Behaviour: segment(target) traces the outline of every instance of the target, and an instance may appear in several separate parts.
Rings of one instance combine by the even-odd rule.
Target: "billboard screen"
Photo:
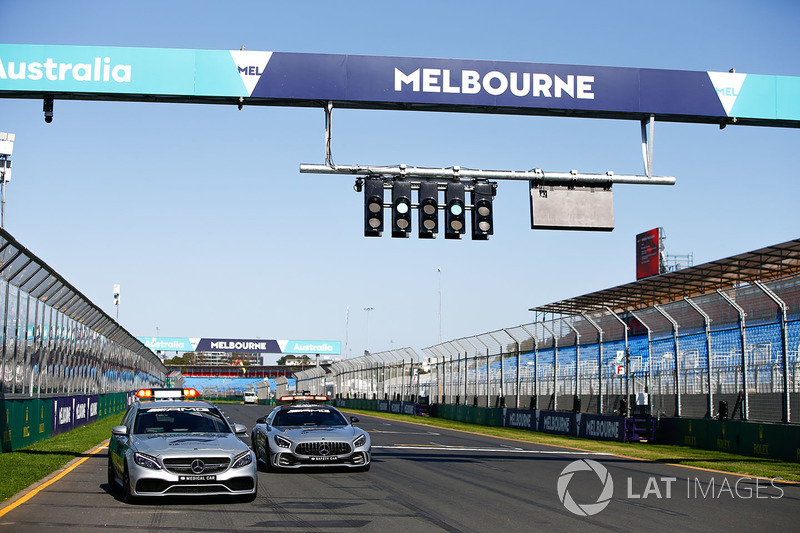
[[[661,263],[660,259],[661,245],[661,228],[656,228],[640,234],[636,235],[636,278],[637,280],[656,275],[661,274]]]

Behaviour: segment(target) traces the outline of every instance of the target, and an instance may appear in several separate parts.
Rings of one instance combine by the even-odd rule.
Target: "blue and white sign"
[[[265,104],[308,106],[331,100],[336,105],[369,109],[396,109],[399,103],[409,109],[461,112],[465,111],[541,115],[564,115],[584,117],[640,119],[654,115],[658,120],[719,123],[735,117],[740,124],[800,127],[800,78],[725,72],[688,71],[493,61],[292,53],[261,51],[223,51],[137,48],[0,44],[0,97],[40,99],[42,93],[67,96],[76,93],[93,98],[138,101],[166,100],[199,103],[239,103],[239,97]]]
[[[165,351],[188,352],[194,351],[194,346],[189,338],[171,337],[137,337],[147,348],[153,351]]]
[[[320,354],[337,355],[341,354],[341,341],[318,341],[296,340],[279,340],[278,342],[281,349],[281,353],[286,354]]]

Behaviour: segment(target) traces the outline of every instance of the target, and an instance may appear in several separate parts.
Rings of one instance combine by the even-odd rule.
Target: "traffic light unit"
[[[392,189],[392,237],[399,238],[407,238],[411,230],[411,183],[403,180],[395,180]]]
[[[434,239],[438,231],[438,183],[434,182],[421,182],[419,188],[419,205],[418,209],[419,213],[419,221],[418,234],[419,238]]]
[[[384,188],[383,180],[378,178],[368,178],[364,180],[365,218],[364,233],[365,237],[381,237],[384,228],[383,217],[383,210]]]
[[[489,235],[493,235],[493,206],[494,186],[488,182],[481,182],[474,185],[471,192],[472,212],[472,240],[487,240]]]
[[[415,182],[400,178],[389,181],[384,178],[370,177],[356,183],[356,190],[364,190],[364,235],[368,237],[380,237],[384,229],[384,208],[391,207],[391,229],[393,238],[407,238],[412,230],[412,209],[418,208],[418,236],[422,239],[434,239],[439,231],[439,191],[444,185],[445,193],[445,220],[445,239],[460,239],[466,232],[466,212],[471,209],[471,234],[473,240],[487,240],[494,232],[492,200],[496,190],[496,182],[476,181],[469,185],[459,181],[448,182],[432,181]],[[391,188],[391,204],[384,203],[384,188]],[[412,191],[415,187],[418,191],[418,203],[412,203]],[[466,191],[470,192],[471,205],[466,205]]]
[[[459,182],[447,183],[445,198],[446,209],[445,214],[445,239],[460,239],[461,235],[465,233],[466,218],[465,211],[465,187],[463,183]]]

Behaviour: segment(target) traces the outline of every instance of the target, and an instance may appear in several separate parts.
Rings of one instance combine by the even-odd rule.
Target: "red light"
[[[136,396],[139,398],[152,398],[153,394],[153,393],[152,389],[140,389],[136,392]]]
[[[196,389],[192,388],[186,388],[184,389],[183,390],[183,397],[186,398],[195,398],[200,396],[198,391]]]

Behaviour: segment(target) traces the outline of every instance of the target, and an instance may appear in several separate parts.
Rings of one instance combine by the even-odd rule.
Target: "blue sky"
[[[526,183],[501,182],[495,202],[496,233],[488,242],[405,239],[363,238],[363,197],[352,190],[353,178],[299,174],[299,164],[324,162],[323,112],[319,109],[136,103],[56,101],[53,124],[44,124],[41,101],[0,99],[0,131],[16,133],[13,181],[7,186],[6,229],[113,317],[112,285],[121,284],[120,323],[135,335],[207,337],[348,340],[348,355],[362,355],[367,341],[366,307],[374,307],[369,318],[369,349],[375,351],[408,346],[419,349],[438,342],[437,268],[441,268],[443,341],[533,321],[528,308],[635,280],[635,234],[663,226],[668,254],[692,253],[697,264],[799,237],[797,154],[800,132],[792,129],[656,123],[654,173],[678,177],[675,187],[619,186],[614,188],[616,228],[610,233],[532,231]],[[799,4],[793,1],[731,2],[347,2],[32,2],[1,0],[2,43],[250,50],[478,59],[651,68],[800,76]],[[632,121],[382,111],[334,110],[333,156],[338,164],[453,166],[491,169],[642,173],[639,123]]]

